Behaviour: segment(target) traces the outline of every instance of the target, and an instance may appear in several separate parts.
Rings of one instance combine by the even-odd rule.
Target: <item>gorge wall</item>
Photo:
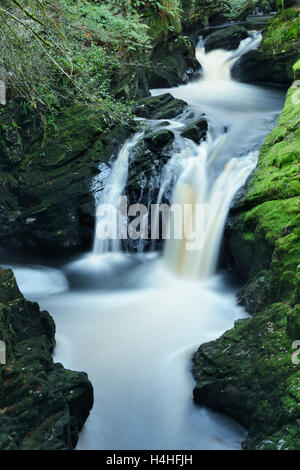
[[[300,339],[300,279],[299,275],[300,245],[299,217],[300,211],[300,180],[299,176],[300,132],[300,83],[297,79],[289,89],[285,106],[277,126],[265,142],[261,150],[257,170],[236,200],[227,224],[226,238],[232,254],[235,269],[248,280],[237,296],[252,317],[237,322],[235,328],[225,333],[219,340],[201,346],[194,357],[193,372],[197,385],[194,391],[195,400],[233,417],[249,429],[249,438],[243,445],[249,449],[299,449],[300,424],[300,376],[299,365],[291,360],[295,352],[294,341]],[[272,21],[264,40],[272,35],[274,23],[287,25],[287,16],[296,18],[299,33],[299,8],[284,13]],[[296,47],[296,41],[291,40],[291,48]],[[298,65],[293,69],[296,76]],[[289,27],[293,26],[294,22],[289,22]],[[290,65],[288,77],[292,70]]]

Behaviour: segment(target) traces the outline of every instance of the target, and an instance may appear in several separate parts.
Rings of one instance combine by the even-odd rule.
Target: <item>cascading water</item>
[[[24,284],[24,271],[16,269],[15,273],[25,293],[53,315],[57,326],[57,346],[54,358],[69,368],[87,371],[94,387],[95,405],[79,440],[78,449],[239,449],[246,432],[234,422],[203,408],[195,407],[192,398],[193,382],[190,371],[190,357],[200,344],[215,339],[232,326],[234,321],[245,316],[243,309],[237,306],[233,290],[225,274],[214,275],[224,225],[232,199],[255,167],[258,151],[264,139],[274,126],[283,105],[284,95],[280,90],[237,83],[230,79],[230,68],[236,58],[258,44],[260,35],[254,35],[249,40],[243,41],[237,51],[214,51],[207,55],[200,46],[196,54],[203,67],[203,77],[186,85],[169,90],[153,90],[154,95],[169,92],[188,103],[190,108],[174,121],[165,122],[148,122],[152,129],[171,128],[175,136],[174,153],[160,175],[159,203],[166,194],[180,205],[200,203],[205,209],[202,250],[188,252],[185,248],[185,240],[168,240],[162,258],[139,255],[113,254],[112,250],[120,250],[120,243],[103,243],[95,237],[94,256],[89,256],[64,269],[71,280],[70,272],[79,277],[77,288],[61,290],[61,272],[48,271],[51,278],[51,292],[45,291],[47,270],[34,269],[33,283],[28,275]],[[118,206],[120,194],[124,194],[130,156],[141,136],[137,134],[124,145],[115,163],[105,188],[97,203],[109,203]],[[192,121],[190,115],[201,116],[204,112],[209,123],[208,139],[199,146],[181,136],[179,131]],[[58,285],[56,295],[52,295],[56,280]],[[190,232],[200,229],[191,223]],[[97,263],[97,278],[94,270],[88,270]]]
[[[115,230],[119,228],[119,219],[118,215],[119,205],[119,197],[123,194],[126,184],[128,173],[128,165],[131,151],[136,145],[142,136],[142,133],[136,133],[133,137],[127,140],[122,147],[116,160],[113,165],[111,173],[107,181],[104,189],[100,194],[96,201],[96,223],[93,252],[97,257],[110,251],[121,251],[120,237],[109,233],[109,230]],[[108,229],[108,234],[107,238],[101,237],[96,233],[100,226]],[[103,214],[99,214],[99,207],[105,207],[105,211]]]
[[[236,192],[245,182],[247,178],[256,166],[258,152],[251,152],[246,157],[237,159],[233,158],[226,164],[223,171],[211,188],[207,188],[207,172],[209,168],[209,162],[200,158],[191,158],[186,170],[176,185],[174,203],[180,205],[193,204],[193,211],[191,219],[185,220],[185,230],[189,233],[196,233],[201,230],[203,231],[200,250],[196,251],[187,249],[187,243],[192,243],[185,238],[179,239],[173,238],[167,242],[165,252],[165,260],[170,269],[180,276],[194,278],[207,279],[214,274],[217,263],[218,254],[224,226],[231,202]],[[198,205],[203,207],[203,225],[197,227],[197,217],[195,213]],[[171,225],[177,222],[172,219]]]

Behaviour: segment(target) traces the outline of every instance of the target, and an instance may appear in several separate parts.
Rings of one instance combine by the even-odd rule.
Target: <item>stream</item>
[[[262,142],[275,125],[284,102],[284,91],[276,88],[238,83],[231,79],[230,71],[235,59],[259,45],[261,36],[256,32],[235,51],[216,50],[207,55],[200,40],[196,56],[204,69],[201,77],[177,88],[152,90],[152,96],[168,92],[189,104],[182,115],[170,121],[146,121],[151,129],[171,129],[175,136],[174,153],[160,176],[159,204],[166,191],[172,192],[173,201],[182,206],[189,203],[206,207],[201,250],[191,251],[185,249],[186,240],[173,237],[166,241],[163,252],[152,251],[144,253],[142,243],[137,254],[123,253],[118,239],[111,243],[95,238],[93,252],[67,264],[57,263],[55,267],[14,264],[13,268],[21,290],[26,297],[37,302],[53,316],[57,329],[57,343],[54,359],[70,369],[86,371],[94,386],[95,404],[81,433],[77,449],[135,450],[144,449],[208,449],[240,449],[247,431],[230,419],[196,405],[192,397],[194,382],[190,371],[192,355],[202,343],[216,339],[233,326],[235,321],[246,316],[244,309],[238,306],[235,297],[236,286],[227,273],[217,269],[220,247],[225,223],[233,198],[255,168]],[[126,185],[130,157],[143,134],[138,132],[124,144],[108,178],[105,188],[95,205],[107,202],[116,205]],[[204,112],[209,124],[207,139],[198,145],[180,135],[184,127]]]

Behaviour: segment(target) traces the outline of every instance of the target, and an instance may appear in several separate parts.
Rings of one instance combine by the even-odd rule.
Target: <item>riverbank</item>
[[[249,449],[299,449],[300,396],[299,391],[300,378],[299,365],[292,360],[295,350],[294,341],[299,340],[299,269],[300,249],[299,226],[299,197],[300,193],[299,176],[299,146],[300,116],[299,81],[295,81],[289,90],[285,106],[277,126],[265,142],[261,150],[257,169],[236,201],[227,224],[226,238],[233,261],[232,267],[248,281],[237,296],[240,302],[252,316],[248,319],[237,323],[234,329],[229,331],[216,342],[202,345],[194,357],[193,373],[197,384],[193,396],[197,402],[207,405],[234,418],[249,429],[249,436],[244,446]]]

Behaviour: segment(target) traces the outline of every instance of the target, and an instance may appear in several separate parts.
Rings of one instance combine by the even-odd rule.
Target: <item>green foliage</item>
[[[120,11],[115,5],[94,1],[87,2],[79,0],[14,0],[10,2],[2,2],[0,8],[1,29],[0,46],[0,76],[8,85],[10,97],[19,100],[24,114],[34,111],[46,115],[47,122],[54,126],[61,107],[70,104],[75,100],[91,105],[99,111],[109,116],[112,121],[122,121],[130,115],[130,107],[119,101],[115,100],[111,84],[112,77],[123,70],[125,64],[145,56],[150,47],[149,42],[148,27],[140,21],[138,14],[131,11]]]
[[[300,78],[300,59],[294,64],[293,68],[295,79]]]
[[[181,31],[181,17],[183,12],[181,8],[181,0],[123,0],[116,3],[122,4],[124,9],[140,15],[145,23],[150,27],[150,35],[154,42],[166,36],[170,33]],[[114,0],[115,4],[116,0]]]
[[[258,0],[224,0],[223,4],[224,12],[225,16],[230,19],[236,19],[247,10],[253,11],[257,7],[262,10],[267,12],[272,10],[272,6],[273,2],[272,0],[262,0],[264,1]]]
[[[278,53],[289,50],[293,46],[294,42],[299,40],[300,30],[300,9],[291,8],[285,10],[277,15],[270,21],[268,31],[264,38],[264,48],[273,52],[274,53]]]

